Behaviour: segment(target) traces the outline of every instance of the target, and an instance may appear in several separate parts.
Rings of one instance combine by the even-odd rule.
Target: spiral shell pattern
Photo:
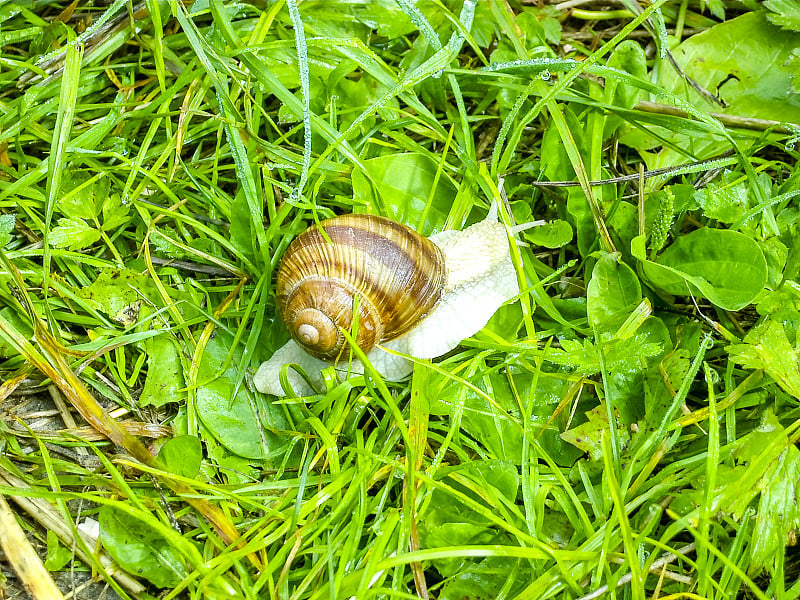
[[[435,244],[406,226],[379,216],[351,214],[329,219],[306,230],[291,243],[279,267],[276,292],[279,310],[292,336],[309,354],[327,360],[348,359],[350,352],[340,328],[356,335],[356,343],[366,353],[377,344],[394,339],[412,328],[429,313],[439,300],[446,283],[447,275],[443,253]]]

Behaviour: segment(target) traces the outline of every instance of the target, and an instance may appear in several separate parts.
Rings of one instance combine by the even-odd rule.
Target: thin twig
[[[170,266],[179,269],[195,273],[201,273],[215,276],[226,277],[232,277],[231,272],[221,268],[197,263],[193,262],[153,256],[150,260],[154,263],[163,266]]]
[[[613,37],[620,31],[621,27],[613,27],[608,29],[589,31],[580,31],[564,32],[562,36],[562,40],[575,41],[588,41],[596,39],[605,39]],[[653,37],[649,31],[643,30],[638,30],[628,34],[627,38],[640,39],[649,39]],[[701,28],[685,28],[682,33],[687,37],[704,32],[707,29]],[[667,34],[674,35],[676,31],[675,29],[667,29]]]
[[[789,135],[796,135],[800,129],[800,124],[732,115],[719,113],[708,113],[724,125],[732,128],[759,131],[765,131],[770,130],[774,132]],[[641,101],[636,105],[635,110],[684,118],[691,118],[687,112],[675,107],[646,101]]]
[[[553,4],[553,9],[561,11],[586,4],[594,3],[597,0],[567,0],[554,5]]]
[[[679,173],[687,169],[700,166],[707,164],[711,167],[718,168],[717,161],[728,157],[732,155],[732,151],[730,151],[705,160],[693,162],[675,166],[649,170],[642,173],[634,173],[606,179],[590,181],[589,184],[595,186],[620,183],[630,181],[636,181],[643,177],[648,178],[666,174]],[[557,181],[553,182],[541,181],[530,182],[533,185],[544,188],[557,187],[575,187],[581,184],[575,181]]]
[[[145,2],[141,2],[128,12],[120,12],[114,15],[99,27],[93,30],[80,41],[85,47],[84,60],[88,60],[93,53],[102,48],[102,43],[117,33],[129,27],[137,27],[137,33],[149,13],[148,7]],[[18,79],[17,86],[21,87],[39,82],[42,78],[41,72],[48,76],[41,84],[46,85],[58,77],[63,73],[65,53],[60,51],[45,56],[35,67],[41,71],[39,72],[30,71],[21,75]]]
[[[695,543],[690,543],[678,549],[676,553],[667,553],[653,563],[649,570],[652,573],[658,572],[661,568],[673,562],[683,555],[695,549]],[[602,596],[609,590],[609,586],[606,584],[577,599],[580,600],[592,600]],[[683,583],[691,583],[691,578],[667,571],[663,573],[664,577]],[[632,580],[632,573],[626,573],[617,581],[616,588],[628,583]]]

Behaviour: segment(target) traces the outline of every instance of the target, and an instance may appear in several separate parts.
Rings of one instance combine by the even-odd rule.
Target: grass
[[[104,5],[2,2],[0,101],[0,525],[7,540],[21,521],[30,541],[4,545],[3,574],[13,595],[20,576],[36,598],[52,597],[48,573],[87,570],[124,598],[693,598],[798,598],[797,560],[800,400],[798,256],[796,57],[798,3],[658,2],[565,7],[528,2],[283,1],[260,4],[121,2]],[[500,309],[485,328],[443,358],[417,362],[412,378],[391,383],[369,373],[342,381],[327,371],[325,393],[305,398],[273,399],[252,390],[252,374],[288,337],[275,309],[274,272],[287,245],[310,223],[345,211],[381,213],[429,234],[482,219],[495,201],[519,224],[543,218],[548,224],[523,231],[511,255],[523,286],[520,297]],[[26,582],[18,565],[38,558],[46,568]]]

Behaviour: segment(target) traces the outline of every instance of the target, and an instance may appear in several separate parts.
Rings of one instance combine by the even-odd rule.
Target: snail
[[[460,231],[446,230],[427,238],[406,226],[381,216],[354,214],[335,217],[310,227],[291,243],[278,268],[276,291],[278,307],[292,339],[259,367],[253,379],[256,390],[285,397],[278,375],[283,365],[293,363],[301,366],[317,389],[322,389],[321,371],[333,364],[340,373],[363,373],[363,365],[351,356],[350,346],[341,330],[349,331],[372,365],[385,379],[397,381],[410,374],[413,362],[388,350],[422,359],[441,356],[481,329],[501,305],[520,294],[516,273],[510,257],[509,237],[494,205],[485,219]],[[294,369],[288,368],[288,380],[295,392],[304,396],[315,392]]]

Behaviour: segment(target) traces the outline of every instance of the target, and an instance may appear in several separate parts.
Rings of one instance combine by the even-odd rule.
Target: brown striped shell
[[[311,227],[301,234],[290,244],[278,270],[276,291],[279,310],[292,336],[309,354],[325,360],[347,359],[351,353],[340,328],[356,335],[356,343],[366,353],[377,344],[394,339],[407,331],[428,314],[441,297],[447,277],[443,253],[434,243],[406,226],[385,218],[372,215],[349,214],[332,218]]]

